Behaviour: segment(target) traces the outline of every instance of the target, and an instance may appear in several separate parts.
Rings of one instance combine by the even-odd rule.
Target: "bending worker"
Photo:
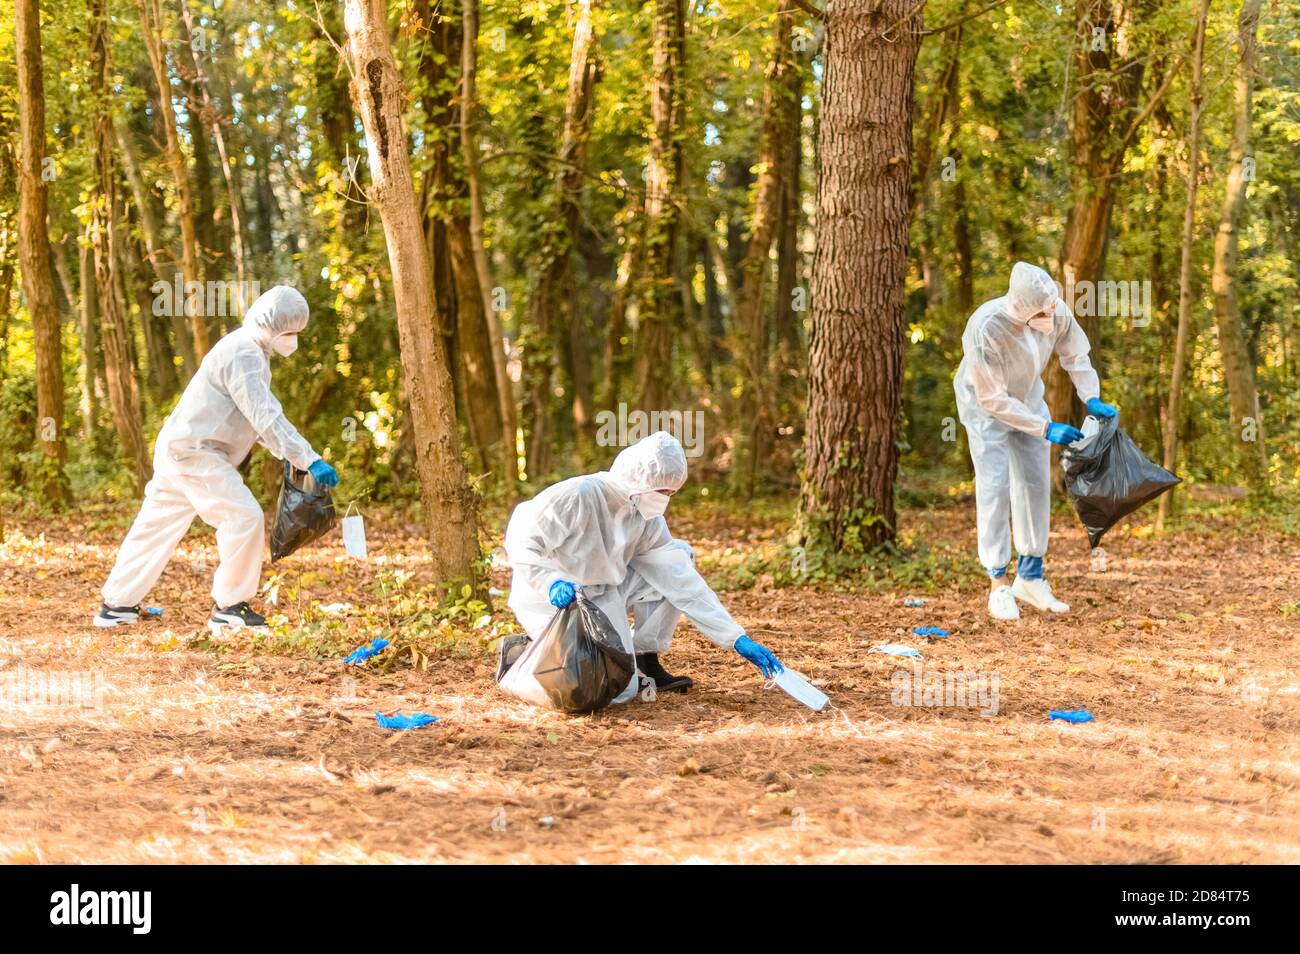
[[[1019,261],[1013,267],[1007,294],[982,304],[971,316],[963,334],[964,355],[954,380],[959,416],[967,432],[975,476],[978,555],[991,580],[988,610],[995,620],[1019,619],[1018,600],[1044,612],[1066,613],[1070,607],[1055,597],[1044,576],[1043,561],[1047,549],[1050,526],[1050,444],[1067,445],[1084,437],[1077,427],[1050,421],[1041,375],[1054,351],[1090,413],[1099,417],[1113,417],[1117,408],[1100,400],[1098,376],[1089,359],[1090,343],[1058,292],[1057,286],[1045,270]],[[1013,535],[1018,557],[1014,586],[1005,585]]]
[[[158,435],[155,445],[153,478],[146,487],[142,506],[118,553],[116,563],[102,590],[103,604],[94,619],[95,626],[108,627],[138,622],[141,602],[153,586],[196,515],[215,529],[220,562],[210,590],[215,606],[208,622],[211,629],[265,626],[265,619],[248,605],[259,585],[265,539],[263,510],[236,470],[258,441],[274,455],[331,487],[338,483],[337,473],[292,426],[270,388],[270,355],[291,356],[309,317],[308,303],[296,289],[278,285],[259,297],[250,307],[240,328],[225,335],[207,354]]]
[[[625,649],[634,653],[639,673],[654,680],[657,690],[686,691],[693,683],[689,677],[669,674],[658,657],[669,649],[674,630],[683,612],[716,646],[734,650],[770,677],[783,669],[771,651],[748,638],[695,568],[691,547],[671,536],[664,515],[671,496],[686,482],[688,464],[680,442],[668,433],[656,432],[617,454],[610,471],[566,479],[516,507],[507,527],[505,546],[514,573],[509,604],[530,638],[538,638],[557,611],[574,600],[577,587],[607,615],[622,637]],[[637,674],[615,702],[628,702],[638,689]],[[629,610],[635,625],[628,628]]]

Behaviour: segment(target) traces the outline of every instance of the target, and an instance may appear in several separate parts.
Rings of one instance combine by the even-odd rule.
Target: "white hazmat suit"
[[[1045,270],[1019,261],[1013,268],[1007,295],[982,304],[970,318],[963,334],[964,355],[954,381],[959,416],[966,430],[975,471],[979,560],[990,572],[1007,566],[1011,553],[1010,519],[1016,550],[1021,556],[1042,557],[1046,553],[1050,527],[1050,445],[1045,436],[1049,420],[1042,375],[1054,351],[1082,401],[1099,396],[1099,379],[1089,360],[1090,341],[1061,298],[1056,285]]]
[[[634,653],[666,652],[677,624],[683,612],[713,643],[729,650],[744,633],[694,566],[692,548],[671,536],[664,517],[643,518],[635,505],[635,497],[656,491],[679,489],[687,478],[687,460],[678,440],[665,432],[654,433],[617,454],[610,471],[572,478],[554,485],[516,508],[507,526],[505,549],[514,573],[509,604],[530,638],[538,638],[557,611],[549,602],[549,586],[561,579],[582,587],[584,594],[603,610],[622,637],[625,650]],[[616,702],[626,702],[636,693],[636,674]],[[628,612],[633,614],[634,627],[628,625]]]
[[[293,288],[278,285],[259,297],[250,307],[240,328],[225,335],[208,353],[160,431],[155,444],[153,477],[146,487],[142,507],[119,550],[116,564],[101,592],[108,607],[129,607],[140,603],[159,578],[169,558],[196,515],[215,529],[220,563],[213,580],[212,597],[218,607],[229,607],[253,598],[259,585],[264,543],[264,517],[262,509],[236,470],[257,442],[303,471],[321,457],[288,421],[270,387],[270,353],[290,351],[309,318],[309,307],[303,296]]]

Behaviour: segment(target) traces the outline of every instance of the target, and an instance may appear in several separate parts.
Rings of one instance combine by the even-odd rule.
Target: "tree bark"
[[[734,324],[742,373],[740,409],[741,431],[738,436],[731,483],[734,489],[748,498],[753,495],[761,459],[765,459],[771,442],[773,387],[769,365],[770,331],[764,301],[770,268],[770,256],[786,186],[783,176],[787,169],[782,159],[793,131],[788,126],[789,74],[794,68],[791,40],[793,12],[785,11],[776,15],[772,38],[772,50],[764,92],[758,166],[749,238],[741,265],[741,285]]]
[[[483,313],[488,329],[503,432],[503,476],[508,504],[514,504],[518,494],[517,422],[513,395],[506,365],[505,342],[492,293],[493,285],[484,240],[484,212],[477,140],[474,132],[477,115],[477,43],[479,31],[478,0],[463,0],[461,79],[460,140],[465,177],[470,199],[469,223],[470,245],[482,300]]]
[[[1165,425],[1163,466],[1173,472],[1177,464],[1179,440],[1182,421],[1182,392],[1192,320],[1192,273],[1191,258],[1195,235],[1195,217],[1200,165],[1200,126],[1203,104],[1202,90],[1205,34],[1210,0],[1200,0],[1195,36],[1193,72],[1190,97],[1191,101],[1190,127],[1187,139],[1188,151],[1188,173],[1179,284],[1179,306],[1177,332]],[[1157,515],[1157,529],[1163,529],[1172,509],[1173,487],[1160,498]]]
[[[170,78],[163,50],[163,34],[161,0],[137,0],[141,19],[141,33],[159,91],[158,101],[165,140],[165,150],[177,195],[177,213],[181,235],[181,259],[182,275],[186,284],[202,282],[199,266],[198,249],[186,162],[177,131],[177,123],[170,93]],[[200,361],[210,348],[210,339],[202,306],[190,301],[187,292],[185,303],[174,302],[174,308],[183,307],[190,323],[192,341],[196,359]]]
[[[1234,81],[1234,118],[1230,154],[1230,169],[1216,237],[1212,281],[1215,319],[1218,331],[1220,351],[1231,407],[1230,430],[1237,448],[1239,465],[1251,492],[1257,496],[1267,495],[1269,489],[1267,452],[1258,396],[1255,364],[1243,325],[1237,296],[1238,230],[1249,182],[1245,169],[1251,134],[1251,104],[1256,63],[1256,34],[1262,0],[1244,0],[1238,19],[1239,66]]]
[[[118,237],[114,216],[117,209],[115,169],[113,159],[114,140],[108,87],[109,51],[107,20],[107,0],[89,0],[89,69],[91,105],[91,162],[95,179],[90,199],[91,213],[90,231],[99,301],[100,327],[109,400],[120,451],[131,468],[137,494],[141,493],[151,474],[148,452],[144,437],[138,381],[130,350],[130,331],[122,300],[117,294]]]
[[[675,287],[681,192],[684,172],[681,133],[684,115],[685,21],[686,9],[684,0],[653,0],[652,23],[651,136],[648,167],[646,174],[644,278],[639,304],[633,373],[634,389],[638,408],[647,412],[667,409],[671,398],[673,329],[680,319],[680,297]]]
[[[353,95],[366,135],[371,182],[370,197],[382,218],[393,282],[405,385],[409,397],[417,463],[425,507],[433,568],[441,584],[468,582],[485,594],[480,568],[476,500],[468,485],[455,420],[454,396],[442,338],[433,324],[434,294],[431,269],[421,229],[421,218],[412,182],[403,116],[406,104],[389,43],[385,0],[345,0],[346,49],[353,77]]]
[[[566,288],[570,274],[570,261],[579,223],[581,195],[596,84],[600,69],[596,40],[592,25],[593,0],[577,0],[563,128],[554,183],[555,224],[541,235],[536,278],[529,297],[525,322],[536,352],[527,360],[531,393],[528,449],[529,473],[541,476],[533,463],[547,457],[547,444],[554,442],[549,430],[549,399],[557,360],[570,346],[568,325],[555,319],[567,314],[574,319],[571,290]],[[562,307],[561,297],[569,302],[568,308]]]
[[[827,55],[819,133],[817,247],[813,265],[808,417],[799,533],[811,548],[860,552],[892,539],[896,531],[894,489],[899,457],[898,443],[903,380],[904,283],[907,269],[914,71],[923,21],[912,0],[884,0],[869,7],[851,0],[830,0],[826,7]]]
[[[64,464],[66,457],[61,325],[50,264],[47,212],[47,184],[43,176],[46,153],[45,106],[39,0],[15,0],[15,41],[19,106],[19,197],[18,240],[22,286],[31,316],[36,364],[37,417],[35,438],[43,453],[43,465],[35,481],[41,496],[49,505],[60,508],[68,502]]]

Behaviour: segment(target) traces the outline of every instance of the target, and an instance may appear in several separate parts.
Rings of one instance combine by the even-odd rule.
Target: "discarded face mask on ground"
[[[284,464],[284,475],[278,503],[276,520],[271,533],[271,555],[274,563],[324,535],[336,522],[336,510],[329,489],[319,484],[306,472],[295,470],[287,460]]]
[[[815,711],[819,712],[825,707],[829,700],[828,696],[809,682],[802,676],[788,668],[774,676],[766,684],[767,688],[776,687],[781,689],[800,703]]]
[[[1104,534],[1121,519],[1180,482],[1180,478],[1151,461],[1119,426],[1117,416],[1100,421],[1090,416],[1084,423],[1085,439],[1067,447],[1061,455],[1066,487],[1087,533],[1090,547],[1096,548]]]
[[[605,708],[629,686],[636,670],[634,656],[625,650],[618,632],[605,614],[580,591],[568,606],[558,611],[541,635],[533,641],[524,636],[507,636],[502,643],[496,683],[503,692],[525,701],[571,713],[585,713]]]

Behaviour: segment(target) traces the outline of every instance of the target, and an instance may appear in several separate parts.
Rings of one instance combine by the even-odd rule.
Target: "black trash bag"
[[[306,472],[297,470],[285,460],[283,480],[278,502],[276,519],[271,534],[271,553],[273,562],[289,555],[307,544],[317,540],[336,524],[336,511],[330,490],[319,483]]]
[[[1062,452],[1061,463],[1065,473],[1065,485],[1088,535],[1090,546],[1096,548],[1103,535],[1121,519],[1180,482],[1181,479],[1150,460],[1120,427],[1117,415],[1099,420],[1099,431],[1082,450],[1067,446]]]
[[[589,713],[606,707],[628,686],[635,670],[634,656],[623,649],[620,635],[608,618],[595,604],[579,593],[571,604],[558,612],[540,636],[524,645],[508,636],[503,644],[497,680],[503,689],[529,701],[543,703],[568,713]]]

